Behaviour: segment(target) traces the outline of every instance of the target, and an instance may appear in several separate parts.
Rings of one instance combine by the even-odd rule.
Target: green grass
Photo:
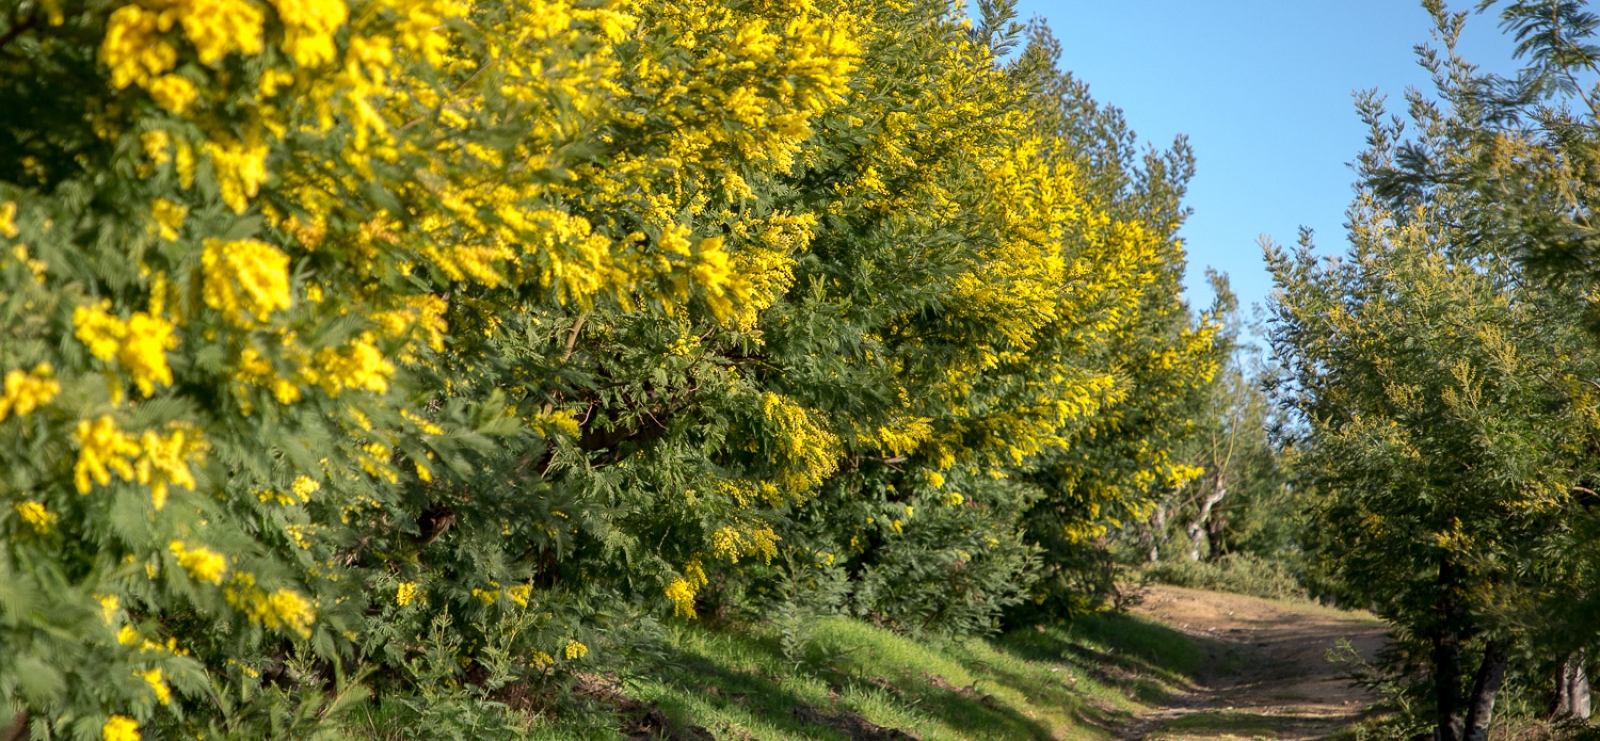
[[[858,719],[880,727],[898,729],[925,741],[1097,741],[1114,737],[1111,729],[1143,706],[1186,684],[1201,662],[1201,652],[1181,633],[1135,616],[1108,614],[1087,617],[1055,628],[1022,630],[995,639],[918,640],[848,618],[825,618],[810,623],[801,652],[786,660],[776,635],[762,631],[714,630],[695,625],[673,627],[659,659],[620,680],[619,691],[637,704],[616,716],[614,726],[636,728],[645,708],[670,718],[682,738],[757,739],[764,741],[842,741],[852,736],[839,728]],[[569,726],[571,720],[535,721],[530,736],[545,741],[569,741],[623,737]],[[710,736],[683,735],[688,725],[703,728]]]

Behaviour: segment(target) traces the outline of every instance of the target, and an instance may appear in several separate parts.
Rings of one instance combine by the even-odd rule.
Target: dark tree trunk
[[[1459,639],[1454,632],[1442,632],[1433,639],[1433,658],[1438,730],[1437,741],[1465,741],[1462,732],[1463,721],[1459,693],[1461,676]]]
[[[1214,513],[1207,527],[1207,536],[1210,547],[1206,559],[1211,562],[1215,562],[1228,553],[1230,549],[1229,544],[1226,539],[1226,530],[1229,523],[1229,518],[1226,513]]]
[[[1586,657],[1584,651],[1580,650],[1569,655],[1557,671],[1556,684],[1556,704],[1554,715],[1571,717],[1582,720],[1587,720],[1591,713],[1591,693],[1586,671]]]
[[[0,728],[0,741],[27,741],[30,737],[28,730],[29,715],[25,710],[16,714],[8,725]]]
[[[1486,741],[1497,695],[1504,682],[1508,658],[1506,647],[1501,641],[1495,640],[1488,643],[1482,662],[1475,677],[1466,720],[1466,741]]]
[[[1460,606],[1454,595],[1457,579],[1455,565],[1446,553],[1441,555],[1437,584],[1439,593],[1436,609],[1439,622],[1432,634],[1433,654],[1433,668],[1437,721],[1437,741],[1467,741],[1463,736],[1463,710],[1461,706],[1460,689],[1462,674],[1461,667]]]

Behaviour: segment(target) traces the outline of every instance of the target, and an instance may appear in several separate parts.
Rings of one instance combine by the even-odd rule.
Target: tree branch
[[[35,14],[25,19],[14,22],[11,28],[4,34],[0,36],[0,51],[2,51],[13,41],[21,35],[29,31],[38,26],[40,19],[39,14]]]

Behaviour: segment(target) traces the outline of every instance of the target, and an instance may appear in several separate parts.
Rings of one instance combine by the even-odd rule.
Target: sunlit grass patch
[[[1019,631],[996,639],[918,639],[848,618],[824,618],[810,625],[798,654],[785,657],[776,636],[692,627],[674,628],[659,665],[626,681],[628,695],[720,738],[795,739],[846,739],[852,723],[898,730],[924,740],[1106,739],[1150,699],[1184,683],[1199,663],[1199,654],[1184,636],[1134,616],[1099,616],[1052,629]]]

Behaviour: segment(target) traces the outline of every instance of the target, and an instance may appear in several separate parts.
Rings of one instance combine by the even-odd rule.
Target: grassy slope
[[[1136,616],[1108,614],[1088,617],[1054,629],[1020,631],[993,640],[919,641],[855,620],[832,618],[812,622],[794,661],[785,659],[776,635],[712,630],[697,626],[674,628],[662,657],[622,682],[621,693],[643,705],[619,713],[614,722],[582,731],[564,722],[535,723],[532,737],[552,741],[613,738],[654,708],[669,719],[680,738],[708,738],[685,728],[698,725],[717,739],[757,739],[768,741],[849,739],[838,719],[852,715],[877,726],[903,730],[924,741],[1069,739],[1087,741],[1111,738],[1108,726],[1187,680],[1198,667],[1201,653],[1182,634]]]

